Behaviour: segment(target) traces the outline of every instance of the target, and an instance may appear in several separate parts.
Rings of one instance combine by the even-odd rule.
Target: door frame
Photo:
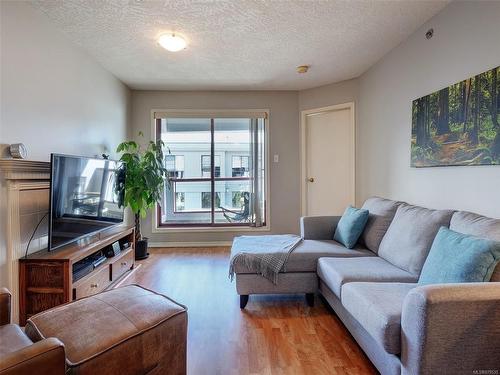
[[[307,170],[306,161],[307,141],[306,136],[307,116],[313,114],[317,114],[347,109],[350,109],[350,123],[352,130],[352,151],[353,169],[351,172],[352,191],[351,192],[354,204],[356,201],[356,134],[355,111],[355,102],[349,102],[340,104],[301,111],[300,134],[300,177],[301,181],[300,185],[301,203],[301,216],[305,216],[307,213],[307,183],[306,168]]]

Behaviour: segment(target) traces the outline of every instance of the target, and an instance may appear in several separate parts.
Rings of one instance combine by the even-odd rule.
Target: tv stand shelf
[[[135,266],[134,237],[134,227],[117,226],[56,250],[50,252],[46,249],[32,254],[25,258],[19,259],[19,292],[20,324],[24,327],[28,318],[33,315],[56,306],[115,287],[128,275],[132,272]],[[111,245],[117,241],[130,244],[117,255],[107,259],[84,276],[73,282],[73,264]]]

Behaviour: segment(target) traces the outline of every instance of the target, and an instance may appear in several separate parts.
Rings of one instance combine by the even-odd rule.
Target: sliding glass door
[[[177,117],[168,115],[156,118],[156,136],[165,142],[165,166],[168,172],[168,180],[165,184],[163,199],[157,210],[157,220],[160,226],[265,226],[266,196],[266,188],[265,117],[252,116],[246,117]]]

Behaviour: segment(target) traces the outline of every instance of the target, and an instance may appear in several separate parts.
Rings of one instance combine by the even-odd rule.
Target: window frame
[[[265,192],[264,199],[263,226],[259,227],[253,227],[246,223],[190,223],[170,224],[161,222],[161,207],[159,203],[156,206],[155,214],[152,215],[152,233],[180,232],[222,232],[233,231],[237,232],[254,231],[271,231],[271,226],[270,187],[270,161],[269,152],[270,148],[269,135],[270,132],[269,109],[218,110],[189,110],[167,109],[151,109],[151,130],[152,140],[156,141],[161,131],[161,118],[168,118],[170,114],[173,117],[192,117],[211,118],[212,120],[216,118],[246,118],[254,117],[254,113],[263,113],[265,121],[264,134],[265,139],[264,152],[265,156],[264,167]],[[249,177],[236,178],[231,177],[227,178],[221,178],[217,180],[248,180]],[[182,179],[186,181],[200,180],[203,181],[211,180],[212,185],[215,185],[215,178],[203,179]],[[211,156],[214,157],[213,142],[212,144]],[[160,114],[163,116],[157,119],[155,114]],[[211,191],[215,192],[215,186],[211,186]],[[214,215],[215,210],[211,209]],[[214,128],[212,125],[212,133]],[[211,165],[214,165],[213,160]]]

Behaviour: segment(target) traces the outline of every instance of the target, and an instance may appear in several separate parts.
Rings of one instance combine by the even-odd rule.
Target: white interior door
[[[302,165],[305,166],[303,186],[303,194],[304,214],[309,216],[320,215],[341,215],[347,206],[355,204],[355,140],[352,106],[335,110],[324,110],[317,112],[308,111],[304,117],[303,128],[303,135],[305,139]]]

